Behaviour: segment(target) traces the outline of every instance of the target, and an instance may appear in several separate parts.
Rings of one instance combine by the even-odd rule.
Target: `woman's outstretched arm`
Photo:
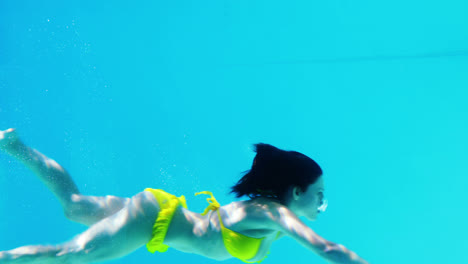
[[[26,246],[7,251],[0,252],[0,263],[5,264],[31,263],[58,264],[90,263],[115,259],[122,257],[129,254],[145,244],[151,239],[152,233],[152,228],[159,211],[159,206],[156,200],[152,194],[148,192],[142,192],[132,197],[127,205],[118,212],[104,219],[93,225],[83,233],[78,235],[66,243],[54,246]]]
[[[274,229],[278,229],[294,239],[302,245],[332,263],[349,264],[367,264],[369,263],[342,245],[341,245],[328,241],[321,237],[305,224],[293,213],[287,207],[280,207],[275,209],[276,211],[271,214],[271,217],[273,221]]]

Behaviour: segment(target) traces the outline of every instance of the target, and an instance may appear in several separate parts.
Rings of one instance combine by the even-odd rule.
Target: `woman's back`
[[[279,204],[264,198],[251,200],[234,202],[218,208],[219,212],[215,210],[210,211],[205,215],[193,212],[183,207],[179,207],[175,212],[164,241],[165,244],[178,250],[202,255],[211,258],[219,260],[224,260],[233,257],[226,248],[230,246],[225,244],[230,242],[223,241],[223,227],[226,236],[226,232],[233,232],[242,244],[251,243],[258,243],[254,257],[247,260],[252,261],[257,261],[263,259],[268,253],[271,245],[278,237],[279,233],[269,228],[271,221],[271,215],[274,210]],[[233,247],[238,246],[234,244]]]

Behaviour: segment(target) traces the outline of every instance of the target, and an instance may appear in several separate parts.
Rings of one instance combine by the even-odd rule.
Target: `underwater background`
[[[131,196],[147,187],[160,188],[177,195],[185,195],[190,209],[201,212],[207,203],[204,198],[191,196],[196,192],[210,189],[223,205],[235,200],[228,190],[250,166],[254,155],[251,145],[262,141],[284,149],[300,151],[316,160],[323,169],[329,208],[315,222],[305,222],[324,238],[344,245],[372,263],[468,263],[467,195],[468,179],[468,2],[463,0],[430,1],[337,1],[127,1],[22,1],[0,0],[0,130],[16,127],[23,141],[55,160],[69,171],[83,194]],[[67,220],[55,198],[30,171],[8,156],[0,152],[0,251],[25,245],[62,243],[86,228]],[[275,242],[265,263],[327,263],[289,238]],[[151,255],[144,247],[130,255],[109,263],[219,263],[213,260],[169,249],[167,253]],[[241,263],[237,258],[222,263]]]

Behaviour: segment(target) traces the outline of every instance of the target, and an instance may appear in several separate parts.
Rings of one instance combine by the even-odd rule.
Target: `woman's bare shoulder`
[[[275,219],[278,219],[282,210],[289,210],[285,206],[278,202],[274,200],[266,198],[256,198],[251,200],[239,201],[233,202],[223,207],[223,208],[231,223],[240,222],[246,225],[253,226],[251,225],[258,226],[264,228],[268,228],[273,226]]]
[[[247,206],[248,210],[253,213],[258,213],[261,215],[273,216],[279,213],[283,210],[289,210],[286,206],[282,204],[278,201],[274,199],[260,197],[248,201]]]

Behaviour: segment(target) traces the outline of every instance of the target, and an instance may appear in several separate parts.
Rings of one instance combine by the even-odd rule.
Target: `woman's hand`
[[[327,247],[324,251],[323,257],[333,263],[339,263],[360,264],[369,264],[369,263],[360,257],[354,252],[351,251],[342,245],[337,244],[332,242],[328,242],[328,246]]]

